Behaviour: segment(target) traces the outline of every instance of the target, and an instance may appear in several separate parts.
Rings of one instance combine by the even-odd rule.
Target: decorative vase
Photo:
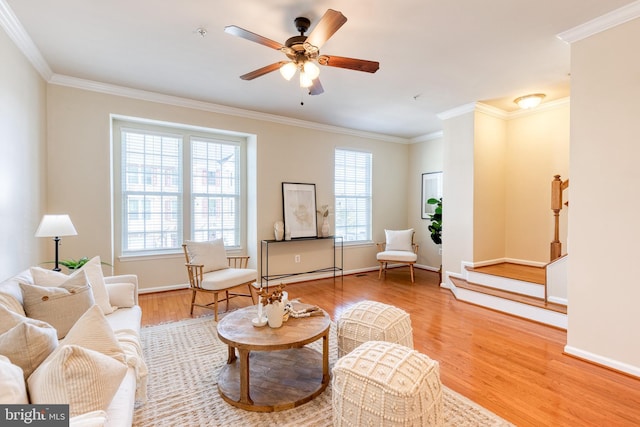
[[[330,229],[328,219],[327,217],[323,217],[323,222],[321,228],[321,236],[324,237],[328,237]]]
[[[266,305],[265,309],[267,317],[268,325],[272,328],[278,328],[282,326],[284,313],[284,303],[280,301],[276,301]]]
[[[275,240],[278,241],[282,241],[284,236],[284,223],[281,221],[277,221],[274,225],[274,230]]]

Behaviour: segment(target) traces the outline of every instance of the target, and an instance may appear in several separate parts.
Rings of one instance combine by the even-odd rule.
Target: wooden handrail
[[[562,181],[560,175],[555,175],[551,185],[551,208],[554,213],[554,220],[555,224],[554,235],[554,239],[551,243],[550,252],[550,260],[553,261],[561,256],[562,252],[562,245],[559,239],[559,214],[563,205],[563,199],[562,194],[564,190],[568,188],[569,184],[569,179]],[[568,207],[568,201],[564,204]]]

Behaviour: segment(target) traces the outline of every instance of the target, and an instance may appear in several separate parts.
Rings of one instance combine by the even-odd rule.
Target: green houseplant
[[[72,271],[79,269],[91,259],[87,257],[83,257],[77,260],[73,259],[62,260],[58,261],[58,264],[63,266]],[[110,264],[105,262],[101,262],[102,265],[113,266]],[[47,263],[53,263],[53,261],[48,261]]]
[[[431,198],[427,200],[427,203],[431,205],[435,205],[434,213],[428,215],[431,222],[428,227],[432,241],[437,244],[442,244],[442,198],[437,199],[435,198]]]

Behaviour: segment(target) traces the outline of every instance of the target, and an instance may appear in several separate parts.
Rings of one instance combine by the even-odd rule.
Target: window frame
[[[344,245],[350,245],[369,244],[373,243],[373,153],[369,151],[342,147],[336,147],[334,150],[334,205],[335,223],[334,228],[336,236],[341,236],[344,240]],[[337,176],[338,168],[337,156],[339,152],[352,153],[356,155],[367,155],[366,166],[368,170],[368,177],[364,184],[368,189],[368,194],[353,196],[344,196],[340,195],[337,187],[339,181]],[[348,225],[339,225],[340,218],[343,213],[338,201],[338,199],[356,199],[364,202],[368,206],[365,212],[366,219],[364,224],[356,224],[356,237],[358,233],[357,228],[364,226],[367,228],[365,238],[349,240],[348,239]],[[342,228],[347,228],[347,233],[342,233],[338,232]],[[345,209],[345,215],[353,211],[350,209]],[[351,180],[353,181],[357,180],[355,176]]]
[[[239,150],[239,157],[237,161],[239,188],[238,205],[236,211],[237,244],[225,246],[229,252],[240,252],[246,247],[247,227],[247,137],[237,133],[214,129],[128,117],[112,115],[112,209],[114,249],[118,258],[150,257],[182,253],[181,245],[184,241],[193,239],[193,198],[191,177],[192,157],[192,139],[210,142],[235,145]],[[123,196],[123,151],[122,132],[127,130],[148,133],[180,135],[182,139],[181,161],[182,165],[181,188],[181,229],[177,237],[177,247],[139,250],[125,250],[125,214]],[[146,210],[138,212],[141,217],[146,214]]]

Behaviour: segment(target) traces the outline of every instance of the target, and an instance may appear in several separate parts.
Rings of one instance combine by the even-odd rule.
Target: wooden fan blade
[[[328,9],[315,27],[306,39],[305,43],[315,47],[318,50],[348,19],[340,12],[330,9]]]
[[[269,73],[278,69],[288,61],[279,61],[281,62],[274,63],[253,71],[239,77],[243,80],[252,80],[256,78]]]
[[[322,55],[318,57],[318,63],[321,65],[336,67],[372,73],[375,73],[379,68],[379,62],[337,56],[329,55]]]
[[[312,95],[317,95],[321,94],[325,91],[324,90],[320,82],[319,78],[317,78],[311,82],[314,83],[309,88],[309,94]]]
[[[259,35],[234,25],[224,27],[224,31],[229,34],[246,39],[250,41],[255,42],[274,49],[279,50],[285,49],[285,46],[280,43],[275,41]]]

